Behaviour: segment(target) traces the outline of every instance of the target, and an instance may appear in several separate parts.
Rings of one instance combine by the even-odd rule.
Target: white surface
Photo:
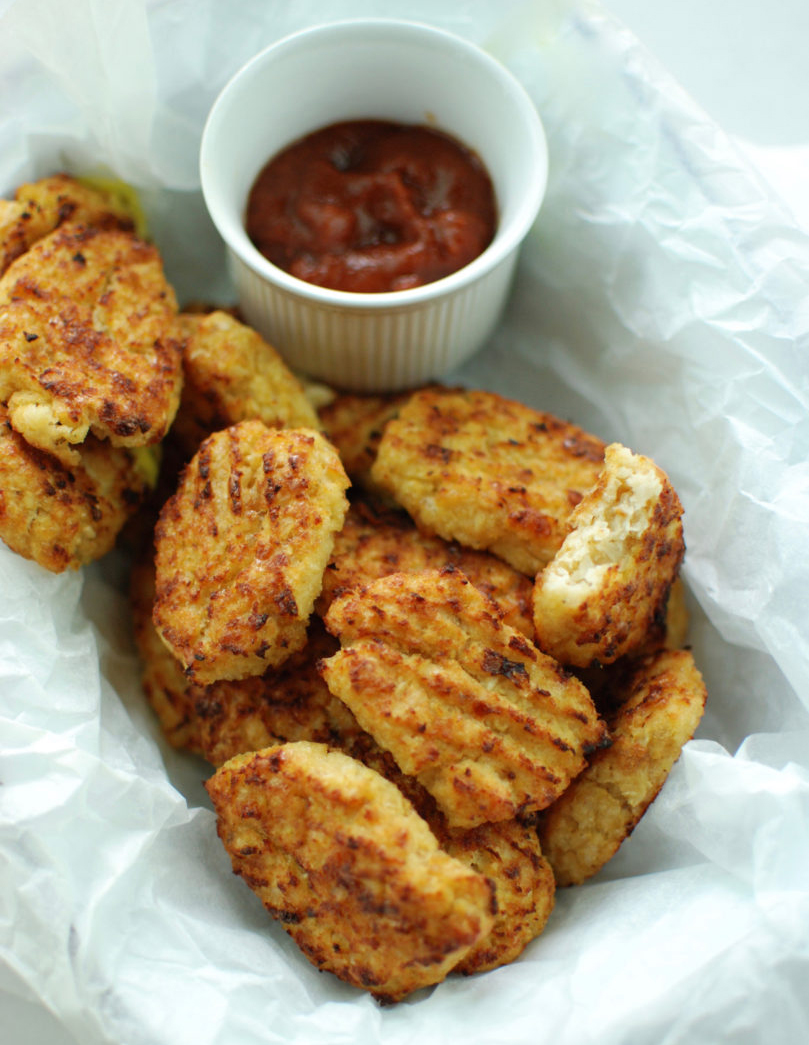
[[[612,6],[686,86],[708,113],[756,155],[762,169],[791,201],[795,214],[806,214],[799,174],[805,147],[806,107],[809,102],[809,74],[803,63],[807,8],[796,0],[779,4],[776,18],[773,4],[752,0],[742,3],[631,3],[613,0]],[[0,1037],[6,1045],[73,1045],[74,1041],[43,1010],[6,995],[0,1014]],[[672,793],[662,811],[672,825],[680,821],[684,836],[692,826],[684,815],[686,794]],[[788,934],[789,922],[775,892],[765,890],[774,932]],[[692,836],[694,843],[723,851],[720,785],[713,837]],[[764,878],[776,868],[779,846],[789,840],[772,837],[772,864],[749,867],[750,878]],[[770,771],[763,768],[739,801],[752,801],[768,784]],[[682,885],[688,886],[687,867],[671,881],[672,912],[676,912]],[[706,750],[688,766],[696,778],[709,762],[713,752]],[[740,687],[747,668],[759,655],[749,650],[735,669]],[[698,1027],[690,1040],[700,1044],[721,1040],[722,1032],[715,1029],[701,1037]],[[652,991],[657,967],[650,969],[642,985]],[[685,984],[689,1001],[700,994],[699,984]],[[609,970],[609,954],[591,954],[581,964],[603,957],[605,970]],[[796,994],[801,985],[785,983],[785,996],[773,1002],[788,1002],[790,986]],[[718,912],[706,910],[706,946],[710,938],[710,922]],[[0,984],[19,991],[19,985],[0,973]],[[635,898],[627,896],[627,917],[636,914]],[[731,519],[721,534],[727,540],[734,539]],[[761,738],[750,756],[761,755],[767,741]],[[750,619],[754,619],[762,602],[752,600]],[[608,973],[604,982],[611,988],[621,983]],[[730,619],[724,623],[729,632],[743,626]],[[671,963],[685,960],[683,955],[667,955]],[[773,733],[782,726],[778,722],[768,723]],[[751,1041],[737,1027],[738,1040]],[[581,375],[570,373],[573,388]],[[730,953],[736,940],[724,940]],[[748,927],[739,922],[740,939]],[[760,737],[768,732],[758,722]],[[796,515],[796,526],[807,521]],[[738,725],[742,737],[747,724]],[[573,1009],[582,999],[572,998]],[[785,1040],[773,1045],[794,1045]],[[724,462],[715,463],[719,474]]]

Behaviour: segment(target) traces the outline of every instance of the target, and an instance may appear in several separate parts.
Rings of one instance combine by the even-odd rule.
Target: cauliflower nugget
[[[490,392],[434,389],[415,393],[385,427],[371,472],[372,479],[409,512],[421,529],[475,548],[489,550],[531,577],[554,556],[563,540],[569,513],[595,481],[602,467],[604,446],[601,441],[570,424]]]
[[[0,200],[0,276],[15,259],[26,252],[32,245],[66,222],[74,222],[103,227],[118,227],[131,229],[133,224],[132,215],[112,193],[90,187],[65,174],[57,174],[19,187],[13,200]]]
[[[538,645],[565,665],[585,667],[596,661],[607,664],[643,646],[658,620],[664,620],[668,595],[684,554],[681,504],[666,475],[650,459],[634,453],[617,443],[607,447],[604,469],[597,482],[570,516],[569,531],[557,555],[538,577],[534,588],[534,621]]]
[[[142,676],[144,691],[170,744],[199,754],[216,767],[238,754],[259,749],[284,741],[311,740],[347,749],[362,731],[350,711],[331,694],[316,669],[319,659],[334,652],[337,644],[316,618],[311,622],[305,646],[277,669],[268,669],[263,675],[237,680],[224,680],[205,685],[188,680],[181,665],[161,640],[151,620],[154,597],[154,567],[144,560],[133,569],[131,587],[134,632],[143,667]]]
[[[155,532],[156,593],[153,617],[157,629],[193,681],[205,683],[262,674],[269,667],[278,666],[305,643],[306,628],[332,548],[334,533],[341,528],[347,507],[345,492],[349,482],[333,447],[320,433],[306,429],[275,430],[253,419],[216,433],[206,440],[184,470],[178,490],[163,507]]]
[[[323,591],[317,605],[318,612],[324,614],[332,600],[347,591],[365,586],[374,580],[395,572],[417,573],[424,570],[455,566],[479,589],[493,598],[504,615],[505,622],[533,639],[532,598],[533,586],[528,578],[494,556],[464,548],[456,543],[423,535],[403,512],[380,510],[359,502],[351,506],[342,529],[336,536],[332,556],[324,575]]]
[[[223,765],[206,784],[217,815],[218,831],[236,871],[257,894],[314,965],[386,1001],[397,1001],[416,989],[440,982],[489,932],[493,921],[494,893],[488,880],[442,851],[428,827],[394,785],[356,760],[317,744],[298,742],[240,756]]]
[[[146,487],[143,475],[127,450],[111,448],[90,436],[81,447],[77,463],[67,466],[51,455],[30,446],[11,427],[5,407],[0,404],[0,536],[12,550],[55,573],[77,568],[102,556],[112,548],[123,525],[144,498]]]
[[[614,855],[658,793],[685,743],[692,737],[703,714],[706,697],[705,685],[688,650],[664,650],[641,662],[625,686],[624,700],[609,722],[613,745],[595,754],[588,768],[574,780],[565,793],[543,814],[540,829],[542,849],[553,868],[558,886],[579,884],[597,872]]]
[[[247,419],[255,418],[274,428],[320,428],[320,422],[301,385],[275,350],[255,331],[226,312],[217,309],[205,315],[181,314],[180,321],[186,337],[183,353],[184,382],[180,406],[171,434],[179,438],[187,455],[192,455],[207,435]]]
[[[175,295],[166,281],[157,250],[124,231],[67,224],[39,241],[9,267],[0,281],[0,400],[7,405],[10,423],[31,445],[53,454],[69,465],[79,463],[77,446],[91,433],[115,446],[141,446],[161,441],[173,418],[179,401],[181,378],[181,335],[177,325]]]
[[[363,590],[348,593],[333,603],[326,617],[327,628],[340,638],[342,649],[320,666],[328,686],[353,711],[361,726],[433,795],[451,827],[473,827],[484,822],[509,819],[547,807],[585,765],[585,753],[604,741],[605,732],[584,686],[538,650],[521,634],[504,623],[496,605],[455,569],[410,575],[398,573],[375,581]]]

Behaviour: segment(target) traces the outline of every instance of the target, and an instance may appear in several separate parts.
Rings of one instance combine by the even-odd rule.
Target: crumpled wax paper
[[[652,456],[669,472],[684,502],[692,647],[710,689],[706,716],[649,813],[613,861],[586,886],[560,892],[549,926],[517,963],[481,977],[454,978],[391,1009],[313,969],[230,869],[200,783],[210,768],[164,745],[140,691],[125,596],[126,563],[118,552],[79,574],[56,577],[0,548],[0,987],[39,999],[83,1045],[224,1045],[463,1041],[504,1045],[660,1045],[714,1041],[785,1045],[809,1040],[809,552],[809,241],[713,126],[625,30],[595,5],[569,2],[361,3],[92,0],[26,0],[5,6],[0,32],[0,190],[57,169],[105,169],[136,184],[180,299],[226,298],[223,253],[199,199],[196,154],[205,113],[223,82],[254,52],[290,31],[331,18],[373,14],[421,19],[450,29],[489,49],[523,81],[544,119],[551,151],[548,199],[526,244],[508,312],[488,347],[452,379],[514,395]]]

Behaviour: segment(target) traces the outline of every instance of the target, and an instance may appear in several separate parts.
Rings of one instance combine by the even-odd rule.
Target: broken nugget
[[[171,423],[179,402],[181,382],[181,334],[177,326],[175,294],[165,278],[158,250],[126,231],[67,224],[37,242],[11,264],[0,280],[0,400],[7,405],[9,423],[30,445],[54,455],[67,465],[79,463],[77,447],[90,433],[118,447],[144,446],[161,441]]]
[[[624,699],[609,721],[612,746],[595,754],[588,766],[553,805],[542,815],[540,830],[542,850],[549,861],[559,886],[580,884],[603,867],[629,835],[659,791],[686,742],[691,739],[702,716],[706,698],[705,684],[688,650],[663,650],[640,663],[622,691]]]
[[[242,877],[317,968],[326,970],[385,1001],[395,1001],[420,988],[440,982],[489,932],[493,923],[494,891],[488,879],[443,852],[426,824],[393,784],[352,758],[318,744],[298,741],[239,756],[222,766],[206,784],[216,812],[218,833],[232,860],[234,872]]]
[[[428,389],[414,393],[385,426],[371,471],[371,479],[407,510],[422,530],[499,556],[532,578],[553,556],[564,539],[568,515],[596,480],[603,464],[604,444],[578,427],[491,392],[444,389]]]
[[[604,468],[596,483],[570,516],[568,533],[559,551],[537,578],[534,590],[534,623],[539,646],[566,666],[586,667],[594,662],[605,664],[640,649],[654,629],[656,620],[664,618],[669,594],[684,554],[681,504],[666,474],[649,458],[634,453],[617,443],[607,447]]]
[[[360,723],[393,756],[403,772],[413,776],[432,794],[451,827],[473,827],[484,822],[505,820],[541,809],[552,803],[585,765],[585,754],[605,741],[605,730],[583,685],[530,643],[522,634],[505,624],[496,605],[457,570],[429,571],[413,575],[396,573],[336,599],[326,617],[326,627],[340,638],[342,650],[322,662],[321,671],[331,691],[348,705]]]
[[[336,531],[340,529],[347,509],[347,478],[334,448],[320,433],[307,429],[272,430],[258,420],[247,420],[208,437],[184,470],[177,492],[163,505],[155,532],[156,591],[153,618],[157,631],[194,681],[205,683],[262,674],[268,667],[278,666],[305,643],[307,624],[320,589]]]

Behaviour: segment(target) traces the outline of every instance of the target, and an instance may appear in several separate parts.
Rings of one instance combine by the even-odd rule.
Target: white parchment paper
[[[83,1045],[230,1045],[464,1041],[505,1045],[666,1045],[715,1042],[788,1045],[809,1040],[809,249],[809,241],[706,118],[626,32],[595,5],[562,0],[386,3],[181,0],[19,0],[0,9],[0,192],[57,169],[109,171],[136,184],[180,299],[228,299],[221,249],[199,198],[196,159],[201,123],[220,86],[253,52],[292,30],[337,17],[376,14],[414,18],[443,26],[488,48],[524,82],[545,121],[552,161],[548,197],[525,248],[507,317],[485,351],[452,378],[524,399],[652,456],[669,472],[686,507],[687,567],[694,653],[709,685],[708,713],[654,805],[617,857],[589,885],[560,893],[547,929],[516,964],[481,977],[456,978],[388,1010],[310,966],[230,869],[200,783],[210,770],[200,761],[166,749],[140,691],[124,591],[125,562],[117,553],[77,575],[53,577],[0,546],[0,987],[41,1000]]]

